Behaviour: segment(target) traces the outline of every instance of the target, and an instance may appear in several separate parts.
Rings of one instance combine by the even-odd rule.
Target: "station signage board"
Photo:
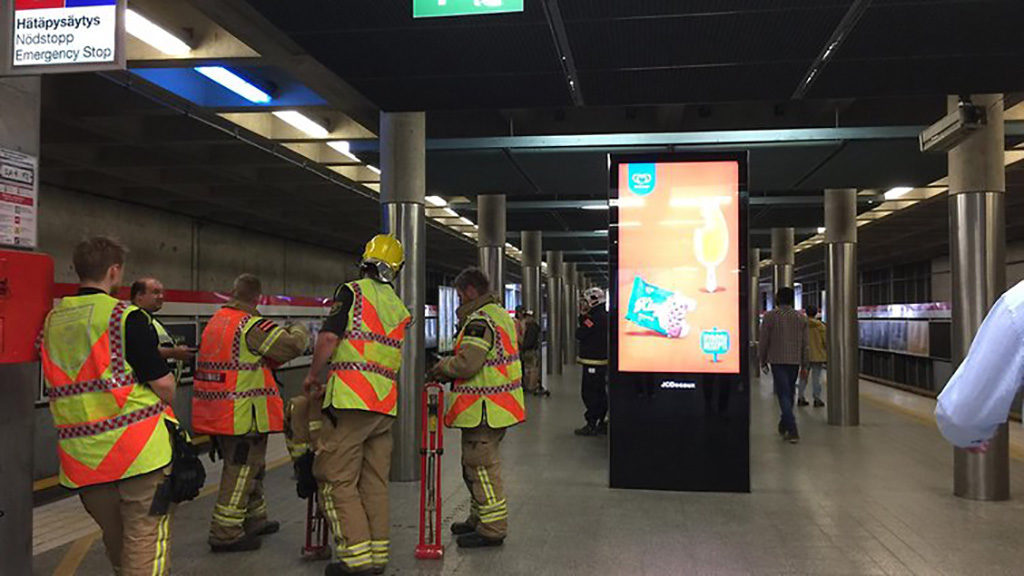
[[[37,243],[38,206],[38,161],[36,157],[0,148],[0,246],[29,249],[35,248]]]
[[[2,70],[9,74],[36,74],[60,72],[76,72],[121,69],[125,67],[124,42],[124,0],[6,0],[3,18],[3,27],[10,31],[9,39],[0,50],[3,57]]]
[[[518,12],[524,11],[524,0],[413,0],[413,18],[465,16]]]

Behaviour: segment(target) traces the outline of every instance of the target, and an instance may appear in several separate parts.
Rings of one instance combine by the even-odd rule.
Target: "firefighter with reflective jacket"
[[[391,235],[377,235],[366,244],[361,264],[361,279],[338,286],[333,307],[317,337],[312,363],[303,388],[312,400],[322,396],[323,413],[312,471],[320,488],[321,504],[333,535],[336,561],[325,568],[325,575],[384,573],[389,553],[389,504],[388,483],[393,443],[391,430],[397,414],[398,373],[402,363],[402,346],[411,315],[391,286],[404,264],[404,251],[400,242]]]
[[[607,424],[605,420],[608,409],[607,389],[608,361],[608,314],[605,308],[605,294],[601,288],[594,287],[585,291],[585,299],[589,309],[579,317],[576,336],[579,342],[578,362],[582,367],[581,395],[585,406],[585,426],[575,430],[575,434],[583,436],[594,436],[607,433]]]
[[[115,573],[122,576],[161,575],[169,573],[169,551],[173,488],[170,478],[173,453],[172,442],[177,430],[171,406],[175,393],[175,381],[157,350],[157,338],[147,314],[113,296],[122,281],[125,248],[110,238],[95,237],[77,244],[72,261],[81,283],[76,295],[63,298],[46,317],[41,342],[42,367],[57,435],[61,485],[78,491],[84,507],[101,528],[106,551]]]
[[[218,498],[212,516],[209,543],[214,552],[257,550],[261,544],[259,537],[277,532],[280,524],[267,520],[267,509],[262,486],[266,468],[265,459],[269,433],[283,432],[283,401],[272,369],[302,354],[308,343],[308,331],[301,325],[283,327],[259,315],[257,308],[262,292],[260,279],[251,274],[242,274],[235,280],[231,301],[215,313],[203,331],[194,381],[192,420],[194,433],[212,436],[224,461]]]
[[[460,329],[456,342],[453,356],[442,360],[431,369],[429,376],[454,382],[448,397],[445,426],[461,429],[463,478],[471,494],[471,510],[467,521],[454,523],[451,528],[461,548],[501,546],[507,534],[507,506],[502,483],[499,447],[507,428],[525,421],[521,366],[515,324],[498,297],[493,294],[487,276],[477,269],[471,268],[461,272],[454,282],[461,304],[457,312]]]

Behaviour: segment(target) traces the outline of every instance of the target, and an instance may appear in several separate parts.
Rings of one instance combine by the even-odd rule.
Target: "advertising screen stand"
[[[745,153],[681,153],[653,155],[613,155],[610,159],[610,361],[609,384],[610,412],[610,485],[614,488],[656,489],[686,491],[749,492],[749,352],[747,239],[747,158]]]

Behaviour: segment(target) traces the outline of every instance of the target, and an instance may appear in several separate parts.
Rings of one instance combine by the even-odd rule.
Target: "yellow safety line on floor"
[[[33,482],[33,492],[37,492],[51,488],[57,486],[59,483],[59,476],[55,475],[53,476],[37,480]]]
[[[78,539],[71,544],[69,550],[54,571],[52,576],[73,576],[93,544],[101,535],[100,531],[96,531]]]
[[[894,404],[884,400],[867,395],[861,395],[861,398],[866,399],[870,402],[882,408],[908,417],[920,423],[937,430],[937,426],[933,417],[926,417],[917,411]],[[1024,448],[1011,444],[1009,448],[1010,457],[1014,460],[1024,462]]]
[[[72,543],[54,572],[52,576],[74,576],[88,552],[94,543],[101,535],[101,531],[97,530],[80,538]],[[284,457],[267,464],[267,470],[273,470],[291,461],[290,457]],[[219,483],[207,487],[202,490],[196,499],[202,498],[215,493],[219,490]]]

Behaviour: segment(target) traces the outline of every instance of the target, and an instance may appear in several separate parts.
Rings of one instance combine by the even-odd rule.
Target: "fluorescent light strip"
[[[603,210],[609,210],[609,204],[592,204],[590,205],[584,205],[580,206],[581,209],[586,210],[598,211]]]
[[[225,88],[247,100],[252,103],[261,104],[265,104],[271,102],[271,96],[267,93],[226,68],[219,66],[202,66],[193,68],[194,70]]]
[[[299,112],[294,110],[284,110],[282,111],[274,111],[273,115],[288,124],[311,137],[316,138],[326,138],[329,134],[328,129]]]
[[[826,232],[826,228],[824,227],[818,227],[817,229],[817,233],[819,234],[823,234]]]
[[[134,37],[168,56],[184,56],[189,54],[192,49],[188,44],[135,11],[129,8],[126,12],[126,31]]]
[[[902,197],[913,190],[913,187],[896,187],[892,188],[885,193],[884,196],[886,200],[894,200]]]
[[[365,166],[372,172],[373,172],[378,175],[381,175],[382,171],[378,168],[375,166],[367,164],[369,165]]]
[[[425,197],[426,202],[432,206],[437,207],[443,207],[447,206],[447,202],[442,198],[438,196],[432,196],[434,195]]]
[[[327,143],[327,145],[344,156],[356,162],[360,162],[362,161],[351,152],[351,144],[347,141],[332,141]]]

